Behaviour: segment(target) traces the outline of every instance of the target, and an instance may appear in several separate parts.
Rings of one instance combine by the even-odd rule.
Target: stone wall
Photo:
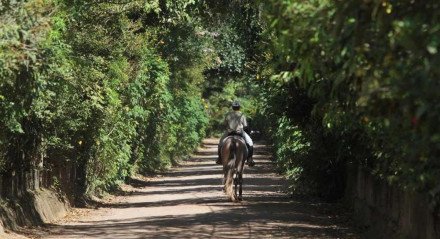
[[[429,204],[428,196],[412,192],[406,192],[381,180],[378,179],[367,170],[359,166],[350,165],[348,172],[346,196],[354,211],[354,218],[357,223],[365,233],[365,238],[389,238],[436,239],[440,238],[440,217],[439,212],[434,213]]]

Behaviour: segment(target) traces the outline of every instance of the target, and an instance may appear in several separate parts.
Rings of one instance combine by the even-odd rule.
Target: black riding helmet
[[[237,110],[240,109],[240,105],[239,101],[234,101],[232,104],[232,109],[236,110],[237,108]]]

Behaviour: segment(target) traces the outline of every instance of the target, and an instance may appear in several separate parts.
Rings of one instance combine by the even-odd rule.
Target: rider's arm
[[[240,119],[241,120],[241,124],[242,124],[244,128],[248,127],[248,125],[245,115],[243,114]]]
[[[244,114],[241,118],[242,123],[243,127],[243,130],[247,133],[249,134],[250,133],[249,126],[246,119],[245,115]]]

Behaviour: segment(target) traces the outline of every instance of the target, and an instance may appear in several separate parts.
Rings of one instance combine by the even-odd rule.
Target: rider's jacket
[[[243,133],[243,129],[248,126],[246,119],[246,118],[243,113],[242,113],[239,111],[232,111],[228,113],[225,118],[225,125],[226,123],[228,133],[235,132],[241,134]]]

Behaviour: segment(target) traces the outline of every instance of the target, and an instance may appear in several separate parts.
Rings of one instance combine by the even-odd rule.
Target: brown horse
[[[221,158],[223,167],[224,177],[223,181],[224,185],[224,190],[227,196],[234,202],[238,200],[242,200],[242,192],[243,172],[245,160],[247,157],[247,147],[245,142],[243,138],[239,136],[235,135],[234,136],[230,136],[225,139],[221,151]],[[239,194],[237,196],[237,186],[239,190]],[[235,189],[233,189],[233,181],[235,185]]]

